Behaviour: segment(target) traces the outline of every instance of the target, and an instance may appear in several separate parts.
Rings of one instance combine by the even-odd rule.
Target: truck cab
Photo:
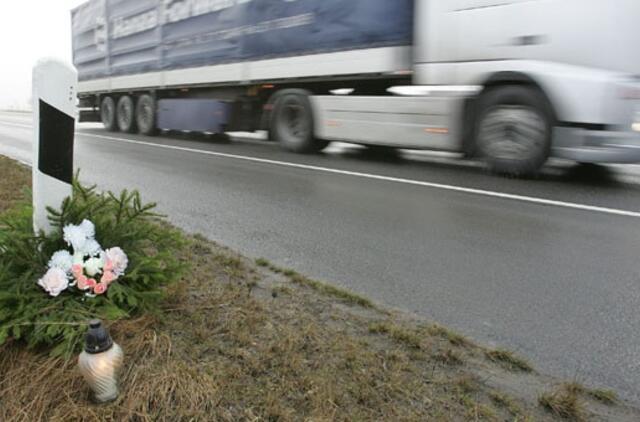
[[[640,60],[633,52],[640,40],[635,21],[640,14],[640,3],[633,0],[606,2],[595,0],[416,0],[414,20],[413,67],[413,89],[395,89],[391,91],[413,97],[403,100],[392,98],[337,100],[325,96],[318,101],[318,107],[329,115],[332,128],[325,128],[322,133],[332,139],[351,140],[368,127],[379,127],[385,137],[399,139],[395,145],[463,152],[469,156],[479,156],[498,172],[524,175],[536,172],[550,156],[591,163],[634,163],[640,160],[639,128]],[[385,109],[387,116],[367,120],[367,114]],[[375,141],[385,144],[389,142],[379,137]],[[340,138],[338,132],[350,134]]]

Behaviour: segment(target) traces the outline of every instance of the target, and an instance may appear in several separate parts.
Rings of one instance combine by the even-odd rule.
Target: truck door
[[[452,11],[458,24],[460,41],[455,61],[464,61],[505,60],[523,58],[528,55],[535,55],[544,45],[549,36],[546,32],[545,15],[549,8],[540,7],[541,3],[548,3],[550,0],[455,0],[455,10]]]

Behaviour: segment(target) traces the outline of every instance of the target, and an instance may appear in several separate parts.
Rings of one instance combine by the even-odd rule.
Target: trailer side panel
[[[411,46],[413,30],[413,0],[215,0],[126,0],[91,0],[72,11],[74,65],[78,68],[80,81],[242,62],[262,61],[271,59],[392,46]]]

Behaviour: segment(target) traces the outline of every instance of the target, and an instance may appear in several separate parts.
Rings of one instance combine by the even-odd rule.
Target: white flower
[[[66,225],[63,230],[63,238],[67,244],[71,245],[73,249],[74,253],[83,252],[85,247],[85,243],[87,242],[87,238],[84,230],[80,226],[70,225]]]
[[[90,221],[86,219],[84,219],[79,226],[83,231],[84,232],[87,239],[93,239],[95,235],[95,228],[94,224]]]
[[[53,267],[49,269],[42,278],[38,281],[38,285],[39,285],[52,296],[58,296],[61,292],[67,288],[69,283],[67,277],[67,275],[62,269]]]
[[[92,239],[88,239],[85,243],[82,252],[86,255],[95,256],[101,254],[102,250],[102,248],[98,242],[96,240]]]
[[[95,258],[95,257],[87,260],[84,264],[84,268],[87,275],[91,277],[95,276],[96,274],[101,272],[102,271],[103,263],[103,259],[101,258]]]
[[[128,259],[126,255],[122,249],[118,247],[114,247],[109,249],[105,251],[105,256],[106,262],[109,262],[111,269],[116,276],[122,276],[128,264]]]
[[[75,254],[81,253],[84,255],[96,255],[101,252],[101,248],[98,242],[94,240],[95,232],[95,226],[91,221],[84,219],[80,225],[68,225],[63,228],[63,237],[67,244],[71,245]]]
[[[67,274],[69,274],[71,270],[73,263],[73,259],[71,255],[67,250],[61,250],[54,253],[51,258],[48,264],[49,268],[59,268]]]
[[[72,258],[73,260],[73,265],[78,264],[84,264],[84,253],[80,252],[75,252]]]

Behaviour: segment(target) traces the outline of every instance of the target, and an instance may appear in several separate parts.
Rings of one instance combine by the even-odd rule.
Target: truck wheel
[[[544,95],[539,91],[523,86],[507,86],[490,90],[481,96],[478,105],[478,117],[475,128],[475,141],[478,152],[487,163],[490,169],[498,173],[516,176],[528,176],[536,173],[546,161],[549,155],[553,114]]]
[[[138,99],[136,107],[136,120],[139,134],[151,136],[157,134],[156,119],[156,111],[155,100],[151,95],[143,94]]]
[[[100,112],[101,120],[105,129],[113,132],[117,130],[116,124],[116,120],[115,116],[116,114],[115,109],[116,109],[114,100],[110,97],[104,97],[101,103]]]
[[[133,99],[129,96],[124,95],[120,98],[117,104],[116,113],[116,117],[118,128],[121,132],[130,133],[134,132],[135,128],[135,110],[134,103]]]
[[[271,130],[275,139],[287,150],[298,153],[310,153],[317,152],[325,148],[329,142],[320,140],[314,138],[314,126],[312,108],[307,94],[299,92],[293,92],[291,93],[284,93],[279,96],[275,103],[271,120]]]

